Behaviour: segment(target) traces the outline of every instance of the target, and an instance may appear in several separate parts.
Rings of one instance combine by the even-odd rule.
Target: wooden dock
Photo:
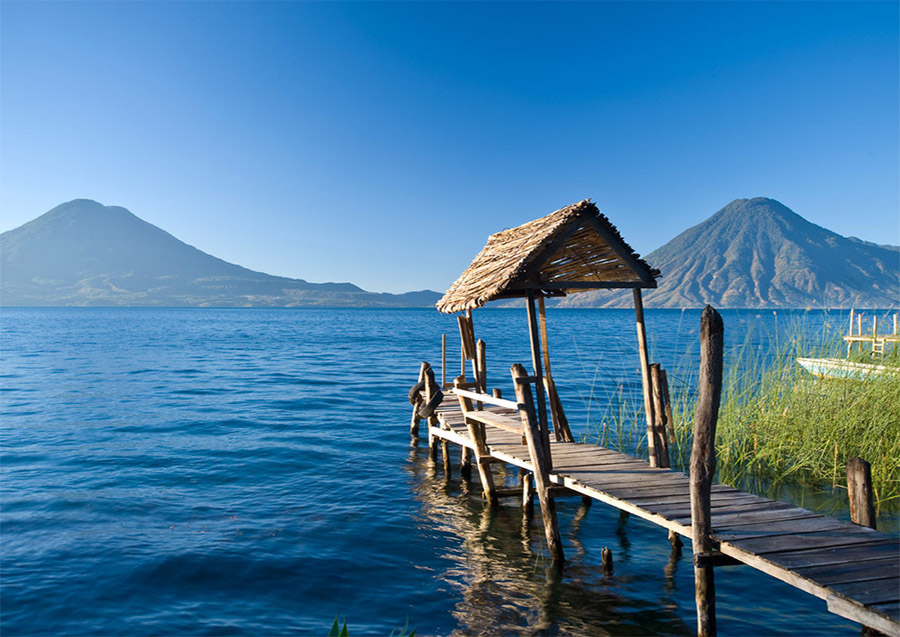
[[[420,420],[427,420],[430,455],[434,461],[441,446],[445,472],[451,472],[450,444],[461,446],[461,473],[468,478],[476,467],[485,499],[493,508],[500,498],[517,492],[495,487],[491,464],[504,463],[523,471],[520,494],[527,515],[537,495],[550,559],[558,570],[565,557],[553,498],[560,490],[611,505],[669,530],[673,545],[686,535],[692,542],[698,636],[712,637],[716,634],[714,567],[741,562],[825,600],[832,612],[880,632],[900,636],[900,548],[896,539],[874,531],[870,467],[864,459],[854,458],[847,463],[852,524],[713,483],[716,462],[715,437],[722,386],[724,325],[720,315],[709,305],[702,312],[700,330],[700,360],[689,475],[669,470],[668,439],[672,437],[672,418],[665,371],[649,360],[641,290],[655,288],[661,272],[639,257],[592,201],[583,200],[527,223],[492,234],[483,248],[435,306],[440,312],[457,315],[460,334],[460,377],[448,384],[446,338],[442,339],[441,383],[437,382],[430,364],[424,362],[409,398],[414,407],[409,433],[417,441]],[[597,289],[631,289],[634,302],[637,350],[647,431],[648,463],[604,448],[574,442],[551,372],[544,299]],[[516,400],[506,400],[488,390],[485,343],[475,338],[472,311],[489,301],[515,298],[525,299],[531,354],[531,375],[518,363],[511,367]],[[871,355],[883,357],[886,346],[899,336],[896,314],[892,336],[878,336],[877,318],[873,318],[871,335],[862,341],[862,317],[851,313],[849,342],[871,343]]]
[[[829,611],[889,635],[900,635],[900,540],[855,524],[843,522],[795,506],[746,493],[724,485],[711,486],[712,538],[718,546],[718,553],[759,570],[826,601]],[[553,441],[550,445],[553,468],[549,473],[550,483],[635,515],[689,539],[692,533],[689,477],[679,471],[650,467],[646,461],[591,444]],[[489,462],[502,462],[534,474],[535,467],[521,433],[514,431],[513,423],[519,422],[518,410],[485,405],[483,420],[510,423],[506,429],[495,426],[484,427]],[[466,450],[462,457],[475,457],[478,445],[471,435],[458,396],[447,390],[428,431],[434,443],[455,444]],[[445,445],[445,463],[449,461]]]

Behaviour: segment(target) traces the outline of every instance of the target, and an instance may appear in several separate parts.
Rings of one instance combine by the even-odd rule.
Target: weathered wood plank
[[[806,567],[796,567],[792,569],[799,574],[825,585],[859,582],[868,580],[881,579],[892,576],[897,577],[900,572],[900,556],[897,555],[880,559],[866,561],[848,560],[845,563]]]
[[[872,580],[843,584],[832,584],[829,588],[862,604],[870,604],[896,602],[900,601],[900,579],[895,574],[893,577],[877,580]]]
[[[798,536],[806,534],[812,534],[843,529],[847,524],[822,515],[813,515],[815,516],[801,519],[742,525],[732,524],[716,530],[714,534],[715,538],[721,541],[734,541],[740,539],[754,537]]]
[[[878,541],[842,545],[821,549],[794,551],[776,551],[765,554],[768,559],[786,568],[795,568],[805,566],[815,566],[840,563],[846,560],[860,561],[878,559],[893,555],[900,555],[900,540],[892,538]]]
[[[826,531],[788,536],[764,537],[746,537],[725,541],[743,551],[758,554],[763,554],[775,551],[783,551],[831,547],[846,544],[868,542],[884,538],[879,533],[868,531],[865,527],[849,528],[848,523],[840,527]]]

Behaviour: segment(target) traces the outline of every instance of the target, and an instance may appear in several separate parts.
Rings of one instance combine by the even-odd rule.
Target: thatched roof
[[[536,295],[557,296],[589,289],[608,288],[654,288],[660,273],[642,260],[622,238],[618,231],[590,200],[584,200],[517,227],[491,235],[487,243],[471,264],[451,286],[437,304],[438,311],[449,313],[476,308],[493,299],[524,296],[531,292]]]

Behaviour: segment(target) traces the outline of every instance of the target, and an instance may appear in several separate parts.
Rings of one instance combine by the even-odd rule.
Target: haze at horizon
[[[898,4],[894,3],[351,3],[29,3],[3,2],[0,37],[0,230],[12,229],[67,200],[84,197],[123,207],[206,252],[253,269],[313,281],[351,281],[368,290],[398,292],[422,288],[445,289],[483,244],[485,236],[590,196],[644,255],[738,197],[772,196],[819,226],[879,243],[900,243]]]

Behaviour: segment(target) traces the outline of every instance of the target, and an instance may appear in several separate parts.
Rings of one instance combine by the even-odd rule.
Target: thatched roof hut
[[[588,289],[609,288],[654,288],[660,273],[640,258],[624,240],[615,227],[590,200],[584,200],[517,227],[499,232],[490,236],[486,245],[437,303],[437,309],[445,313],[475,309],[494,299],[528,296],[559,296]]]
[[[471,311],[491,300],[518,297],[526,297],[534,376],[544,380],[536,385],[539,421],[543,437],[549,435],[544,387],[549,391],[557,439],[572,439],[550,372],[544,298],[592,289],[613,288],[629,288],[633,289],[640,363],[648,434],[652,431],[654,420],[641,288],[655,288],[660,272],[649,265],[626,243],[615,227],[590,200],[586,199],[520,226],[493,234],[469,266],[436,304],[438,310],[445,313],[465,311],[466,315],[458,317],[463,345],[463,357],[471,359],[476,367]],[[653,447],[652,437],[648,437],[648,447]]]

